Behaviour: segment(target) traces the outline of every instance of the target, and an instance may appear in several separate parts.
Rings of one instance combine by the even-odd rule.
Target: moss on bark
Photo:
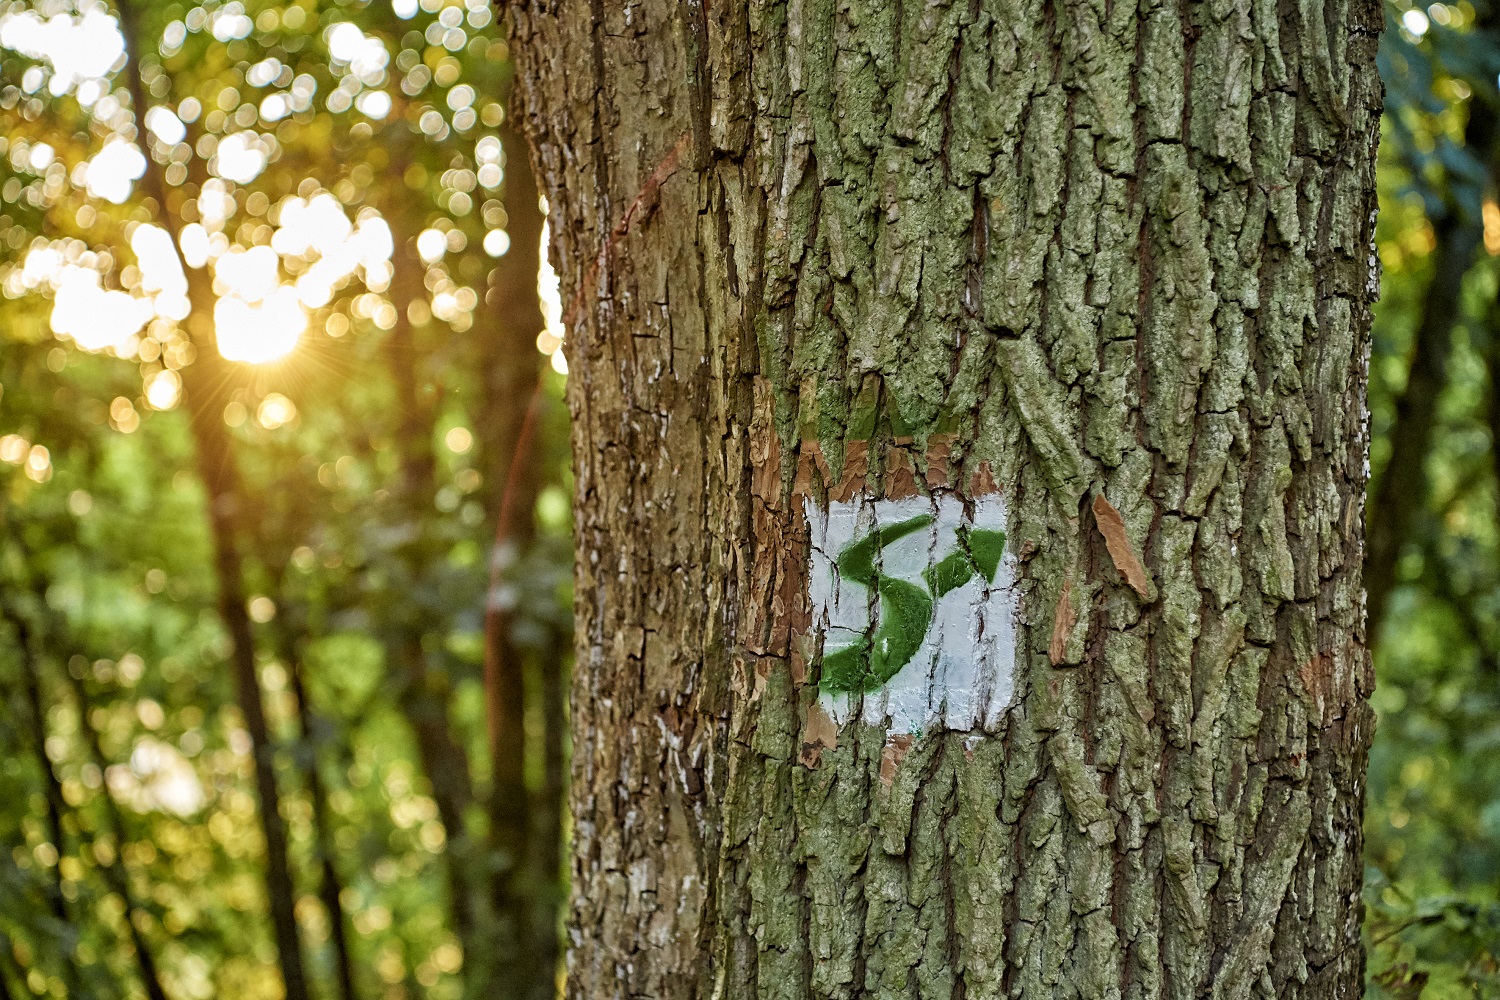
[[[1355,997],[1361,990],[1359,825],[1370,718],[1361,585],[1365,354],[1376,276],[1371,247],[1380,5],[1366,0],[1123,2],[808,0],[704,3],[532,1],[515,9],[524,116],[553,214],[553,253],[568,304],[579,564],[571,994],[578,997]],[[807,532],[801,501],[946,490],[968,497],[996,489],[1007,495],[1009,544],[1022,560],[1015,704],[997,729],[892,738],[878,725],[833,729],[817,704],[820,655],[807,609]]]

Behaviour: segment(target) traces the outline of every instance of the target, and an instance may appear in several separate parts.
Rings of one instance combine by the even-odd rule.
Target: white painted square
[[[844,503],[831,502],[825,512],[810,499],[805,504],[811,535],[810,593],[814,636],[821,634],[824,659],[869,637],[872,645],[878,641],[887,607],[874,586],[843,577],[837,561],[855,543],[885,529],[927,516],[931,521],[880,548],[873,562],[880,577],[902,581],[920,589],[932,602],[926,632],[911,658],[877,689],[862,693],[821,690],[819,701],[839,726],[857,717],[897,734],[918,734],[938,728],[962,731],[993,729],[1013,698],[1017,605],[1016,560],[1007,541],[991,582],[977,571],[964,583],[937,596],[923,572],[963,549],[959,531],[1005,532],[1006,506],[1000,493],[965,502],[954,495],[883,500],[860,498]]]

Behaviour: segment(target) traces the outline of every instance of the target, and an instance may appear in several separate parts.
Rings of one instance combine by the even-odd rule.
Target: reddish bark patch
[[[816,701],[809,708],[808,713],[800,739],[801,748],[799,755],[800,762],[809,769],[816,768],[821,759],[821,754],[824,749],[835,749],[838,744],[838,726]]]
[[[918,453],[911,438],[897,438],[886,451],[882,467],[883,487],[877,499],[897,500],[937,490],[963,490],[962,484],[951,464],[952,434],[930,436],[923,451]],[[847,502],[869,489],[871,474],[869,442],[862,440],[846,441],[843,474],[836,480],[818,441],[811,439],[800,441],[792,492],[795,497],[813,494],[813,477],[817,476],[826,487],[829,499],[836,502]],[[966,495],[976,497],[1001,492],[988,462],[979,462],[970,476]],[[759,467],[764,458],[752,450],[751,461]]]
[[[1107,549],[1116,568],[1127,583],[1144,600],[1151,601],[1155,596],[1155,589],[1148,576],[1136,551],[1127,534],[1122,516],[1101,494],[1095,497],[1092,507],[1097,525],[1105,540]]]
[[[887,739],[882,753],[880,769],[880,780],[887,789],[892,785],[901,762],[910,751],[915,742],[915,736],[911,734],[893,734]]]
[[[1341,650],[1319,652],[1298,668],[1298,675],[1322,725],[1326,727],[1345,715],[1348,708],[1359,697],[1367,666],[1367,655],[1363,646],[1351,641]]]
[[[1055,667],[1065,662],[1067,641],[1077,621],[1077,616],[1073,608],[1071,598],[1071,579],[1065,577],[1062,589],[1055,610],[1053,628],[1049,645],[1049,657],[1051,662]]]

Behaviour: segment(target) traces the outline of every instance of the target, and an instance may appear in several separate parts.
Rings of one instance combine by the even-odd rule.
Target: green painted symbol
[[[922,572],[926,588],[882,574],[875,559],[885,547],[933,523],[933,515],[921,515],[884,528],[851,542],[835,561],[840,577],[874,589],[879,599],[879,628],[873,622],[854,643],[824,656],[820,688],[827,693],[868,693],[879,689],[909,663],[925,639],[932,622],[936,600],[961,587],[977,576],[993,584],[1007,538],[1003,531],[958,528],[958,549]]]

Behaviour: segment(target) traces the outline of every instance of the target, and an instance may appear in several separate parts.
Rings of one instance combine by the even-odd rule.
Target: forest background
[[[0,13],[0,997],[444,998],[555,994],[565,880],[566,685],[572,651],[564,306],[543,259],[544,213],[507,114],[511,53],[488,0],[10,2]],[[1371,460],[1368,581],[1379,721],[1368,782],[1366,903],[1371,996],[1500,997],[1500,215],[1500,9],[1472,3],[1414,5],[1391,2],[1380,62],[1386,89],[1377,245],[1384,272],[1370,364]]]

